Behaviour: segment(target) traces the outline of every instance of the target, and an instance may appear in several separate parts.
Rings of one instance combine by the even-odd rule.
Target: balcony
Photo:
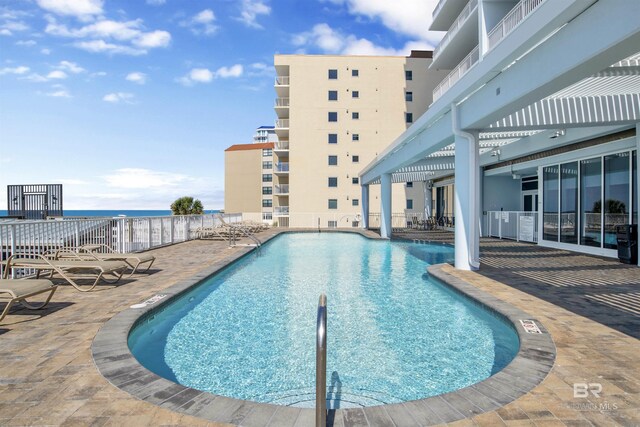
[[[282,140],[275,143],[274,148],[273,150],[277,153],[288,153],[289,149],[289,141],[287,140]]]
[[[456,68],[451,71],[433,91],[433,103],[438,99],[469,71],[479,60],[479,47],[475,47],[462,61]]]
[[[288,216],[289,214],[289,206],[275,206],[273,212],[274,216]]]
[[[279,119],[275,121],[275,128],[278,129],[288,129],[289,127],[289,119]]]
[[[274,172],[278,175],[288,175],[289,171],[289,163],[287,162],[279,162],[274,165]]]
[[[511,32],[535,10],[539,6],[547,0],[521,0],[488,34],[488,45],[487,52],[491,50]]]
[[[275,107],[278,108],[288,108],[289,106],[289,98],[276,98],[275,103]]]
[[[432,14],[433,21],[428,29],[434,31],[446,31],[457,17],[468,2],[468,0],[440,0],[434,10]]]
[[[289,95],[289,76],[277,76],[275,79],[274,86],[276,93],[278,97],[288,97]]]
[[[285,119],[289,117],[289,98],[282,98],[278,97],[280,98],[276,98],[274,107],[277,115],[279,119]]]
[[[277,86],[289,86],[289,76],[276,76],[274,85]]]
[[[431,68],[436,69],[452,69],[474,46],[478,44],[478,0],[471,0],[462,10],[445,35],[439,44],[434,50]]]
[[[289,193],[289,184],[282,184],[278,185],[275,185],[274,188],[274,194],[281,196],[288,195]]]

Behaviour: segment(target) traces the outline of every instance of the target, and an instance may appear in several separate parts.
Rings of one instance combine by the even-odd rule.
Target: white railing
[[[274,209],[273,214],[276,216],[285,215],[289,215],[289,206],[275,206]]]
[[[290,99],[288,98],[276,98],[275,101],[275,107],[289,107],[290,103],[289,104]]]
[[[289,76],[277,76],[275,79],[275,85],[278,86],[288,86],[290,83]]]
[[[475,9],[477,8],[477,0],[471,0],[463,9],[459,15],[451,26],[448,30],[446,34],[440,42],[438,46],[434,49],[433,54],[434,61],[442,51],[450,42]]]
[[[439,98],[467,73],[479,60],[479,47],[477,46],[447,75],[433,91],[433,101],[435,102]]]
[[[19,220],[0,222],[0,256],[4,261],[13,254],[43,254],[48,251],[75,247],[88,244],[105,244],[120,252],[134,252],[174,243],[190,240],[196,238],[196,228],[218,225],[220,221],[217,214],[180,216],[98,218],[53,220],[35,220],[31,221]],[[242,221],[242,214],[224,214],[223,218],[230,223]],[[0,275],[3,268],[0,264]]]
[[[276,171],[279,172],[288,172],[289,170],[289,163],[287,162],[278,162],[280,163],[276,163],[275,168]]]
[[[277,119],[275,122],[275,128],[289,128],[289,119]]]
[[[488,33],[488,47],[487,51],[491,50],[523,21],[525,20],[527,16],[546,0],[522,0]]]
[[[279,141],[275,143],[274,149],[277,150],[289,150],[289,141],[287,140],[285,141]]]
[[[434,17],[439,13],[443,6],[448,0],[440,0],[432,13],[432,18],[436,18]]]
[[[289,184],[282,184],[278,185],[275,185],[274,188],[274,193],[279,195],[288,194],[289,194]]]
[[[537,243],[538,239],[538,212],[512,211],[488,211],[487,213],[485,229],[487,234],[486,235],[490,237],[497,237],[501,239],[507,239]]]

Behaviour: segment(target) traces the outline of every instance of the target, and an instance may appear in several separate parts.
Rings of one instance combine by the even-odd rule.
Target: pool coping
[[[330,426],[332,421],[343,420],[345,426],[360,423],[375,425],[392,419],[396,425],[427,425],[452,422],[497,409],[528,393],[545,379],[553,366],[557,351],[552,338],[541,322],[519,309],[444,271],[445,264],[428,266],[428,273],[454,290],[473,300],[504,319],[514,327],[520,341],[520,349],[512,361],[498,373],[480,382],[452,392],[419,400],[361,408],[337,409],[329,413]],[[216,422],[257,426],[314,425],[315,409],[289,407],[248,401],[221,396],[180,385],[153,373],[140,364],[131,353],[128,346],[129,331],[137,324],[176,297],[232,263],[254,251],[256,247],[246,247],[214,264],[188,279],[179,282],[157,294],[165,296],[141,308],[126,308],[105,323],[94,338],[91,348],[94,364],[103,377],[116,387],[139,399],[166,409]],[[264,239],[263,244],[283,233],[296,232],[319,232],[315,229],[297,230],[272,230]],[[533,320],[540,330],[540,334],[528,333],[519,320]],[[380,239],[372,233],[357,229],[339,229],[325,232],[352,232],[369,238]]]

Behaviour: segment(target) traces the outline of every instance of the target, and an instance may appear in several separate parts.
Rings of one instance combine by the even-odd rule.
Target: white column
[[[463,270],[474,270],[478,268],[479,250],[479,223],[478,219],[479,207],[479,163],[477,134],[468,134],[471,137],[455,136],[455,204],[454,208],[455,214],[455,268]]]
[[[486,27],[485,11],[485,7],[484,0],[478,0],[478,29],[479,51],[479,61],[482,61],[484,56],[488,50],[488,33],[489,31]]]
[[[424,183],[424,208],[425,220],[433,215],[432,212],[433,199],[432,196],[433,191],[432,188],[432,182],[433,181],[429,180]]]
[[[391,211],[392,207],[391,203],[392,197],[392,178],[391,174],[381,174],[381,217],[380,234],[382,238],[391,238],[392,225],[391,216],[392,212]]]
[[[361,185],[361,202],[362,228],[367,229],[369,225],[369,213],[370,209],[369,204],[369,185]]]
[[[638,168],[640,169],[640,123],[636,123],[636,148],[637,156],[636,163]],[[636,173],[636,194],[635,196],[640,209],[640,173]],[[640,210],[638,213],[639,218],[637,220],[640,226]],[[640,255],[638,258],[638,266],[640,266]]]

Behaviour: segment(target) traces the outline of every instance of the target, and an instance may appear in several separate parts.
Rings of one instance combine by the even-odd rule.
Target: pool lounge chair
[[[25,254],[14,254],[5,261],[4,279],[8,278],[9,269],[31,269],[36,271],[36,279],[43,272],[49,272],[52,277],[54,273],[57,273],[68,283],[81,292],[87,292],[93,290],[101,280],[107,283],[113,284],[120,280],[123,274],[129,267],[127,263],[120,261],[104,261],[92,259],[51,259],[39,254],[23,255]],[[77,284],[70,274],[83,274],[87,275],[91,278],[95,278],[93,284],[86,288]],[[108,281],[103,277],[106,275],[111,275],[115,276],[115,280]]]
[[[30,309],[36,310],[42,308],[48,304],[57,288],[50,280],[42,279],[17,280],[15,279],[0,279],[0,298],[9,298],[4,309],[0,315],[0,321],[2,321],[9,311],[13,304],[19,302],[24,306]],[[26,299],[45,292],[49,292],[49,294],[43,303],[31,304]]]
[[[149,263],[143,272],[149,271],[156,258],[152,255],[147,253],[120,253],[114,250],[110,246],[103,244],[93,244],[91,245],[84,245],[75,249],[76,253],[82,257],[87,258],[87,255],[97,260],[106,261],[121,261],[126,263],[132,270],[129,277],[135,273],[140,265]]]

